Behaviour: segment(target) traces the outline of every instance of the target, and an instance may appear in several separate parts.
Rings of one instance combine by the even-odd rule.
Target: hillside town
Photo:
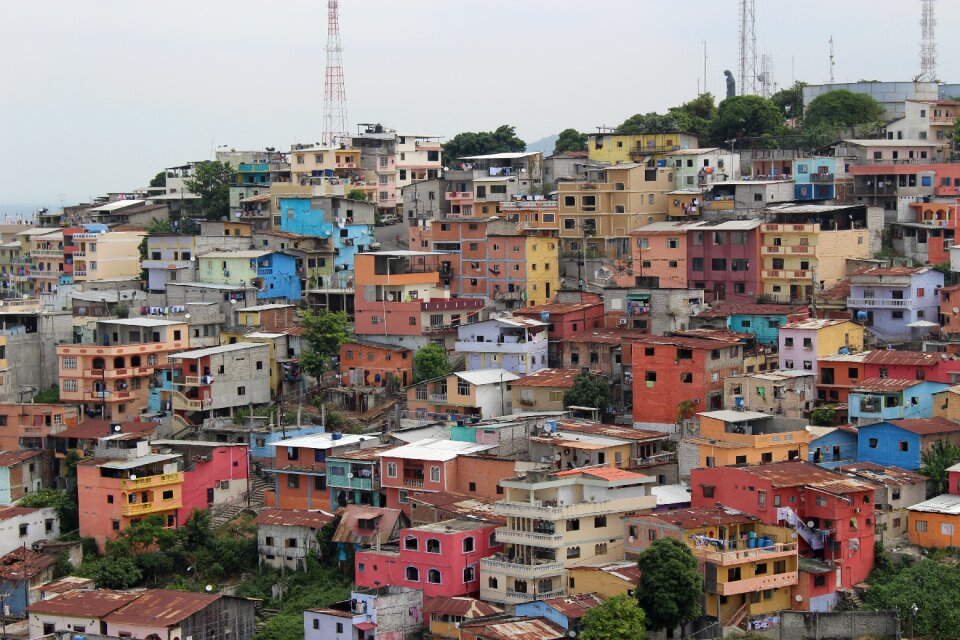
[[[184,640],[487,640],[781,638],[960,638],[960,608],[960,173],[960,85],[940,81],[927,53],[919,77],[904,81],[801,82],[782,88],[749,64],[726,74],[724,96],[703,92],[664,113],[637,113],[616,126],[563,130],[546,151],[530,148],[511,127],[431,135],[428,110],[417,133],[380,122],[350,126],[346,120],[337,0],[330,0],[323,132],[303,131],[303,141],[259,148],[216,147],[209,158],[176,157],[137,184],[5,219],[0,226],[0,532],[0,620],[5,638]],[[923,0],[925,38],[932,38],[934,0]],[[753,1],[739,1],[740,17],[752,29]],[[596,120],[619,117],[597,102]]]

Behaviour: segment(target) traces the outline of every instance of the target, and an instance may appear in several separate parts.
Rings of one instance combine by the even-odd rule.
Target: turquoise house
[[[929,418],[933,416],[933,394],[947,388],[949,384],[918,380],[883,378],[872,378],[863,381],[849,392],[848,415],[851,424],[864,425],[883,421],[919,418]]]

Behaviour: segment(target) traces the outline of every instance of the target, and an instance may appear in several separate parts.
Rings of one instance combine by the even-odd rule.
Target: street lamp
[[[917,604],[913,603],[910,608],[911,616],[911,640],[913,640],[915,631],[915,621],[919,608]]]

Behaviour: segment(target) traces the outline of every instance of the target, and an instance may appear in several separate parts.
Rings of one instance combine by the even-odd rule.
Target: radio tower
[[[342,49],[339,31],[338,6],[338,0],[328,0],[328,29],[326,49],[326,69],[325,82],[323,143],[328,146],[335,146],[340,139],[345,139],[349,136],[348,129],[344,77],[342,62]]]
[[[740,37],[739,52],[739,79],[740,95],[757,95],[757,59],[755,25],[755,0],[740,0],[740,24],[739,33]]]
[[[932,82],[937,81],[936,64],[937,53],[936,48],[936,31],[935,0],[921,0],[921,28],[922,32],[921,49],[921,66],[920,79]]]

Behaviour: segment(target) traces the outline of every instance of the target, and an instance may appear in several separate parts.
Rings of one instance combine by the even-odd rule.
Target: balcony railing
[[[564,595],[564,590],[557,590],[545,592],[522,592],[507,590],[505,599],[509,604],[530,602],[543,599],[558,597]]]
[[[121,511],[124,516],[132,516],[152,513],[180,508],[182,504],[180,500],[169,500],[161,502],[144,502],[133,504],[129,504],[123,505]]]
[[[88,369],[83,372],[86,378],[103,378],[107,379],[137,377],[153,374],[153,367],[142,367],[135,367],[116,369]]]
[[[812,183],[833,183],[835,180],[835,175],[832,173],[814,173],[809,175],[809,181]]]
[[[774,559],[797,555],[798,544],[794,542],[788,543],[778,543],[767,547],[720,551],[711,546],[698,547],[693,549],[694,554],[699,557],[721,565],[732,565],[759,560]]]
[[[178,473],[154,475],[132,479],[121,480],[121,488],[124,490],[137,490],[174,484],[178,484],[183,482],[183,473]]]
[[[815,224],[784,224],[773,223],[762,225],[762,233],[816,233],[819,229],[819,225]]]
[[[173,406],[175,410],[178,409],[194,411],[201,411],[203,408],[203,401],[200,399],[192,399],[177,391],[172,391]]]
[[[562,575],[565,569],[563,562],[552,561],[536,564],[527,564],[515,563],[490,557],[481,559],[481,570],[505,575],[522,579],[530,579],[547,577],[557,575]]]
[[[428,395],[431,402],[446,402],[448,397],[447,394],[440,394],[432,393]]]
[[[813,255],[815,252],[815,247],[808,245],[791,245],[787,246],[761,246],[761,255]]]
[[[404,486],[416,488],[422,488],[424,485],[424,480],[415,478],[404,478],[403,481]]]
[[[117,401],[127,399],[131,396],[129,391],[105,390],[107,391],[94,391],[84,394],[87,401],[99,402],[100,401]]]
[[[811,281],[812,285],[812,271],[808,270],[762,270],[762,278],[781,280],[794,280],[798,279]]]
[[[564,544],[564,535],[560,534],[549,534],[515,530],[505,527],[501,527],[496,530],[496,538],[498,542],[539,546],[556,547]]]
[[[931,125],[945,125],[954,126],[956,122],[956,116],[930,116],[929,120]]]
[[[898,309],[913,306],[913,299],[890,299],[868,298],[851,298],[847,298],[847,306],[850,308],[862,307],[883,308],[894,308]]]
[[[798,575],[795,571],[790,573],[776,574],[765,576],[761,576],[730,582],[721,582],[717,584],[717,594],[723,596],[737,595],[737,594],[757,592],[768,589],[773,589],[788,586],[796,585],[798,582]]]

